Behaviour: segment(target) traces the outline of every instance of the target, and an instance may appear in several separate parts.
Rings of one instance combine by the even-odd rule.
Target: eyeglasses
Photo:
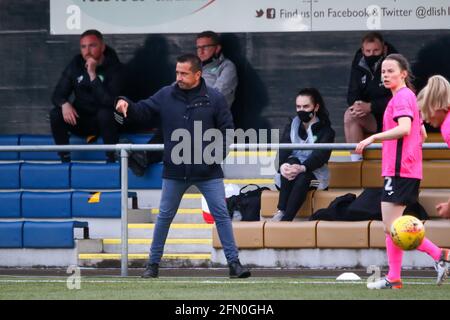
[[[218,45],[214,44],[208,44],[210,45],[197,46],[196,49],[199,50],[204,50],[211,47],[215,47]]]

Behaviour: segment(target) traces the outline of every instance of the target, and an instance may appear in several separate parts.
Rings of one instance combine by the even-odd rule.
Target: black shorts
[[[388,202],[397,204],[408,205],[417,202],[419,193],[420,179],[411,178],[393,177],[384,177],[384,187],[382,195],[382,202]]]

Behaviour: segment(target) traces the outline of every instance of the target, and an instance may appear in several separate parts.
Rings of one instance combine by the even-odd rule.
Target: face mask
[[[382,56],[383,55],[373,55],[371,56],[364,56],[364,58],[368,66],[373,69],[374,65],[379,61]]]
[[[315,114],[314,111],[298,111],[297,114],[300,119],[303,123],[308,123],[313,118]]]

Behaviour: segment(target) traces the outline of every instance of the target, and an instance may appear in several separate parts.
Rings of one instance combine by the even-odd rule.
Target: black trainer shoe
[[[230,278],[247,278],[251,276],[251,273],[249,269],[245,267],[242,266],[239,260],[229,263],[229,267],[230,273],[229,272]]]
[[[147,168],[149,164],[148,161],[147,156],[147,152],[145,151],[131,151],[129,157],[131,158],[141,167],[145,169],[146,168]]]
[[[147,167],[145,167],[141,166],[139,162],[136,161],[133,157],[129,157],[128,167],[130,168],[134,175],[140,177],[145,175]]]
[[[159,265],[155,263],[156,264],[149,264],[144,272],[141,277],[144,278],[158,278],[159,270]]]
[[[61,163],[70,163],[71,161],[71,157],[69,153],[64,153],[66,154],[62,154],[60,155]]]

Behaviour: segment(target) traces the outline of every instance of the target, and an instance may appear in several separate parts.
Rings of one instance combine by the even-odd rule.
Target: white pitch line
[[[297,281],[263,281],[265,280],[257,281],[233,280],[205,280],[201,281],[193,280],[167,280],[163,279],[141,280],[89,280],[81,279],[81,283],[124,283],[147,284],[154,282],[161,282],[175,284],[183,284],[187,283],[196,284],[257,284],[255,285],[264,284],[290,284],[294,285],[305,284],[331,285],[354,284],[365,284],[366,281],[304,281],[301,280]],[[68,280],[32,279],[19,279],[15,280],[9,279],[0,279],[0,283],[66,283]],[[407,285],[434,285],[434,282],[402,282]],[[444,285],[449,285],[450,283],[444,283]]]

